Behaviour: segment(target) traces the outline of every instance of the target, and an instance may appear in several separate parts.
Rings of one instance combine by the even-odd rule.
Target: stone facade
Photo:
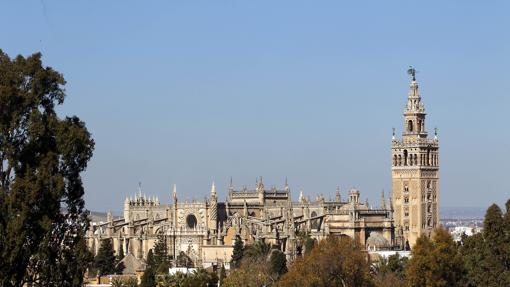
[[[397,238],[401,245],[408,244],[412,247],[420,235],[425,234],[429,237],[434,228],[438,227],[439,221],[439,152],[438,154],[439,144],[436,131],[434,138],[429,138],[425,123],[425,111],[418,88],[418,84],[413,76],[408,97],[408,101],[404,111],[404,122],[402,138],[398,140],[393,133],[392,148],[392,201],[394,206],[395,225],[397,232]]]
[[[291,260],[300,253],[303,235],[319,240],[329,235],[350,237],[369,250],[402,249],[407,241],[412,246],[419,235],[430,233],[438,224],[438,138],[428,139],[425,127],[425,113],[414,77],[404,115],[404,131],[401,139],[397,140],[393,134],[392,149],[392,195],[387,202],[383,193],[378,207],[360,202],[360,192],[354,188],[348,191],[346,200],[342,200],[341,191],[337,188],[335,200],[327,200],[321,195],[312,201],[301,192],[297,201],[292,201],[291,191],[286,180],[282,189],[265,187],[262,178],[257,179],[254,189],[242,188],[236,189],[231,181],[228,190],[228,198],[223,202],[219,202],[214,182],[207,199],[203,201],[180,202],[175,184],[171,194],[173,202],[169,204],[161,204],[158,198],[149,198],[142,194],[141,188],[134,198],[125,198],[123,217],[115,220],[109,212],[107,222],[92,224],[87,234],[89,248],[97,254],[101,239],[111,238],[116,251],[122,250],[138,259],[144,259],[160,237],[164,238],[172,258],[184,252],[195,264],[207,267],[214,264],[229,263],[234,241],[238,235],[248,245],[258,240],[278,246]]]

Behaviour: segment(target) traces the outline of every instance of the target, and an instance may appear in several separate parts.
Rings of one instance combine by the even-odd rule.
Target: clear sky
[[[67,98],[60,115],[77,115],[85,121],[96,142],[95,153],[84,176],[87,208],[94,210],[121,210],[125,195],[134,195],[141,180],[144,194],[159,196],[161,202],[169,202],[171,186],[176,183],[180,199],[200,199],[209,194],[211,182],[216,182],[220,198],[224,200],[230,175],[236,186],[254,187],[256,176],[263,176],[265,185],[282,186],[286,175],[295,198],[301,189],[313,198],[320,193],[333,197],[338,184],[345,197],[349,188],[357,186],[362,198],[378,204],[381,190],[390,191],[390,148],[392,126],[402,131],[402,114],[409,85],[406,68],[415,65],[426,111],[428,130],[439,129],[441,176],[440,202],[442,206],[488,206],[491,202],[503,203],[510,195],[510,131],[509,122],[510,6],[508,1],[349,1],[225,1],[4,1],[0,3],[0,48],[12,56],[42,51],[44,63],[63,73],[67,81]]]

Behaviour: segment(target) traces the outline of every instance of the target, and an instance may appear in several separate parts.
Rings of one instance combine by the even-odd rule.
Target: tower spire
[[[211,192],[211,196],[216,196],[216,190],[214,180],[212,183]]]
[[[386,209],[386,204],[385,199],[384,190],[382,190],[381,195],[381,209]]]
[[[177,193],[176,184],[173,185],[173,190],[172,194],[174,202],[175,205],[177,202]]]

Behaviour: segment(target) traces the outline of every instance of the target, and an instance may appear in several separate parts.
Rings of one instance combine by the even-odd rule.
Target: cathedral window
[[[188,227],[191,228],[195,228],[197,224],[197,219],[194,214],[189,214],[186,218],[186,222]]]
[[[404,165],[407,166],[408,164],[408,154],[407,150],[404,150]]]
[[[409,203],[409,198],[410,197],[406,196],[404,198],[404,203]]]
[[[396,166],[397,164],[397,155],[394,155],[393,160],[393,165]]]
[[[402,164],[402,159],[401,155],[398,155],[398,165],[401,166]]]
[[[408,122],[408,130],[409,132],[413,132],[413,122],[414,121],[410,120]]]

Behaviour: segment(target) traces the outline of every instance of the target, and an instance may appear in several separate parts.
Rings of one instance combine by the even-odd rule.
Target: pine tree
[[[243,242],[240,237],[241,236],[237,236],[234,244],[231,262],[231,263],[235,269],[239,267],[244,254],[244,246]]]
[[[114,274],[116,270],[115,265],[116,260],[111,239],[101,239],[101,245],[96,256],[94,260],[94,266],[98,273],[98,275],[105,275]]]
[[[140,287],[155,287],[156,285],[156,262],[155,262],[153,254],[152,249],[150,249],[147,257],[147,261],[146,268],[142,276],[141,281]]]
[[[125,268],[125,266],[123,262],[121,262],[124,258],[125,257],[122,245],[120,247],[119,253],[116,257],[115,264],[115,274],[122,274]]]
[[[279,250],[276,250],[272,252],[270,259],[271,267],[271,271],[279,276],[283,275],[283,274],[287,273],[287,263],[286,256],[283,252]]]
[[[84,273],[92,257],[86,246],[85,233],[88,227],[88,221],[83,198],[84,190],[80,174],[85,169],[93,151],[94,143],[83,122],[76,116],[62,118],[58,116],[55,107],[63,104],[65,96],[65,79],[61,74],[50,67],[43,66],[40,52],[27,57],[19,56],[12,60],[0,49],[0,159],[0,229],[0,286],[19,286],[25,284],[34,284],[44,286],[81,286]]]
[[[159,235],[156,243],[154,247],[154,259],[156,266],[156,273],[159,274],[164,274],[168,272],[168,270],[171,266],[170,261],[168,255],[168,249],[166,239],[167,238],[163,235]]]

